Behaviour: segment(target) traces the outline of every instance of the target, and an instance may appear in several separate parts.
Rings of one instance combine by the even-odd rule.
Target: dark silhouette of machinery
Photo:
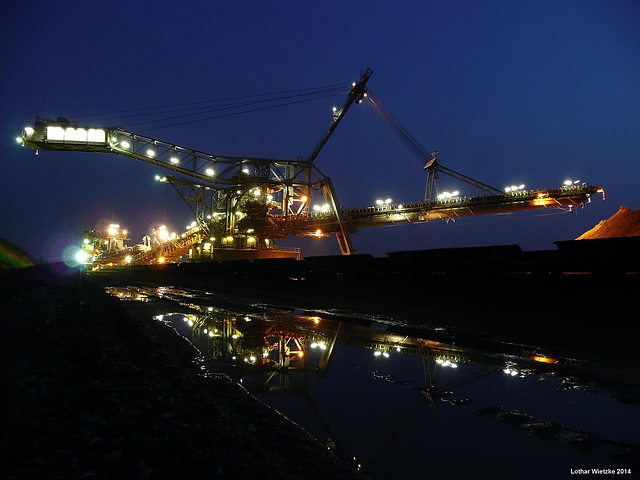
[[[335,108],[331,124],[309,156],[293,160],[229,156],[209,154],[133,133],[120,128],[94,128],[74,126],[66,119],[49,120],[37,118],[34,126],[25,128],[19,141],[25,146],[35,149],[106,153],[122,155],[168,170],[173,174],[155,177],[159,181],[169,183],[190,208],[195,216],[195,224],[186,236],[175,240],[174,256],[191,247],[195,257],[214,259],[299,257],[299,252],[279,249],[276,242],[289,236],[325,237],[335,235],[343,255],[355,253],[350,236],[360,228],[411,222],[424,222],[436,219],[453,219],[463,216],[554,207],[571,207],[583,204],[600,188],[585,184],[573,184],[556,189],[502,191],[442,166],[435,152],[428,153],[385,106],[367,90],[367,83],[373,72],[368,68],[350,87],[345,101],[340,109]],[[315,166],[315,160],[351,106],[366,99],[400,137],[426,165],[427,186],[424,200],[406,204],[383,202],[375,206],[353,209],[342,208],[332,181]],[[439,173],[447,174],[483,190],[483,196],[461,197],[454,193],[438,194],[436,181]],[[147,253],[134,261],[140,263],[157,261],[161,254]]]

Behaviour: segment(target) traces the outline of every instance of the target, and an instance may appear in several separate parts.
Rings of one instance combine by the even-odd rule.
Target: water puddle
[[[207,293],[159,289],[136,292],[140,299],[167,298],[192,307],[193,314],[168,313],[154,317],[172,327],[201,351],[200,363],[205,374],[225,373],[248,391],[301,426],[338,455],[356,464],[370,479],[413,478],[442,475],[459,479],[479,475],[489,478],[532,478],[565,476],[580,468],[622,468],[638,457],[640,405],[620,403],[588,380],[565,376],[562,369],[575,363],[572,359],[555,358],[521,347],[435,329],[395,324],[390,318],[372,318],[343,311],[307,311],[294,308],[252,305],[246,312],[221,309],[207,302]],[[111,293],[122,298],[132,298],[114,288]]]

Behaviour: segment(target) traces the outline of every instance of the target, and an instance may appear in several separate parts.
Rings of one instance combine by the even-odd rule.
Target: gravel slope
[[[267,477],[282,479],[364,478],[325,449],[298,427],[224,378],[203,378],[192,361],[194,354],[192,347],[161,324],[130,315],[118,300],[105,294],[103,290],[73,275],[65,277],[42,269],[0,276],[1,404],[2,428],[0,474],[2,478],[28,479],[109,478],[125,479],[200,478],[257,479]]]

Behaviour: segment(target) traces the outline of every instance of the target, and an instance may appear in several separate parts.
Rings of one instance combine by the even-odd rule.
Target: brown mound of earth
[[[607,220],[603,220],[590,230],[579,236],[576,240],[621,237],[640,236],[640,210],[634,210],[621,206],[618,212]]]

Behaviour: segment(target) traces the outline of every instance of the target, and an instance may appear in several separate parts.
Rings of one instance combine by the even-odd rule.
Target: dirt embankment
[[[634,210],[621,206],[618,212],[608,219],[601,221],[593,228],[589,230],[577,238],[577,240],[603,238],[625,237],[634,236],[640,236],[640,210]]]
[[[195,353],[190,345],[161,324],[129,315],[118,301],[75,274],[63,278],[57,273],[32,271],[0,276],[1,297],[0,336],[2,349],[0,382],[2,430],[0,477],[19,479],[117,478],[121,479],[208,478],[256,479],[261,478],[362,478],[358,473],[339,460],[294,424],[248,395],[241,387],[222,378],[203,378],[192,361]]]
[[[40,263],[40,262],[32,257],[26,252],[20,248],[3,238],[0,238],[0,270],[15,268],[19,268],[28,267]]]

